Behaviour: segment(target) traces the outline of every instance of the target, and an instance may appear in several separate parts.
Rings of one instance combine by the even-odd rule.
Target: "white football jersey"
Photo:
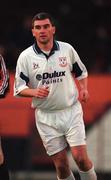
[[[74,73],[76,78],[79,80],[87,77],[88,74],[86,68],[82,62],[81,61],[77,53],[71,45],[67,43],[59,41],[54,41],[54,45],[49,55],[46,54],[40,50],[36,43],[25,50],[21,53],[19,57],[17,62],[15,79],[14,88],[14,96],[18,96],[21,91],[27,88],[37,88],[43,86],[48,86],[49,88],[49,94],[47,98],[42,99],[34,97],[32,99],[32,103],[34,108],[37,108],[42,110],[51,111],[61,110],[70,106],[71,106],[77,101],[78,97],[78,90],[74,81],[74,78],[72,77],[72,73]]]

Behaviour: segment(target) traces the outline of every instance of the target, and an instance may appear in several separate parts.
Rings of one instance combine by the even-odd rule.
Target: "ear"
[[[56,27],[54,26],[53,26],[53,33],[54,35],[56,31]]]
[[[33,28],[32,30],[32,34],[35,38],[35,33]]]

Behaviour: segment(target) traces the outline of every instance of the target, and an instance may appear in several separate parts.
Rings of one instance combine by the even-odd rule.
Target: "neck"
[[[47,43],[41,43],[37,41],[37,43],[40,49],[41,49],[45,51],[50,51],[52,49],[53,45],[53,41],[51,41]]]

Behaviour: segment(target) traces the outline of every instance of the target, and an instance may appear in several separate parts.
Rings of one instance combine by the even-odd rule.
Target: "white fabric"
[[[38,54],[34,51],[33,46],[31,46],[22,52],[19,57],[17,63],[15,79],[14,90],[14,96],[17,96],[23,89],[27,88],[27,84],[31,89],[32,88],[37,88],[45,85],[49,87],[49,93],[48,97],[43,99],[37,98],[33,98],[32,101],[32,107],[48,111],[60,110],[68,107],[71,106],[77,101],[78,97],[78,91],[76,85],[76,84],[73,80],[72,76],[73,64],[77,62],[77,63],[82,71],[82,74],[77,78],[80,79],[87,77],[87,71],[84,65],[81,61],[77,53],[74,49],[70,44],[58,41],[57,42],[59,47],[57,51],[56,49],[53,55],[52,55],[47,59],[45,55],[42,53]],[[20,74],[22,73],[25,77],[29,79],[28,85],[25,80],[21,78]]]
[[[93,166],[89,171],[86,172],[80,171],[79,172],[81,179],[82,180],[97,180],[97,176],[95,171]]]
[[[48,154],[51,155],[52,155],[62,150],[67,146],[67,142],[68,142],[70,146],[74,146],[86,144],[85,137],[85,131],[83,119],[83,114],[81,106],[82,105],[78,102],[76,102],[73,106],[64,110],[61,110],[57,112],[46,112],[38,110],[35,111],[36,125],[39,133],[42,139],[44,145]]]

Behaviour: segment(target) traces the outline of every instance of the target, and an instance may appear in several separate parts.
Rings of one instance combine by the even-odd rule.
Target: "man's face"
[[[52,40],[55,33],[55,27],[53,26],[52,25],[49,19],[45,19],[43,20],[37,20],[34,22],[34,26],[32,30],[32,33],[33,35],[39,43],[46,44]]]

